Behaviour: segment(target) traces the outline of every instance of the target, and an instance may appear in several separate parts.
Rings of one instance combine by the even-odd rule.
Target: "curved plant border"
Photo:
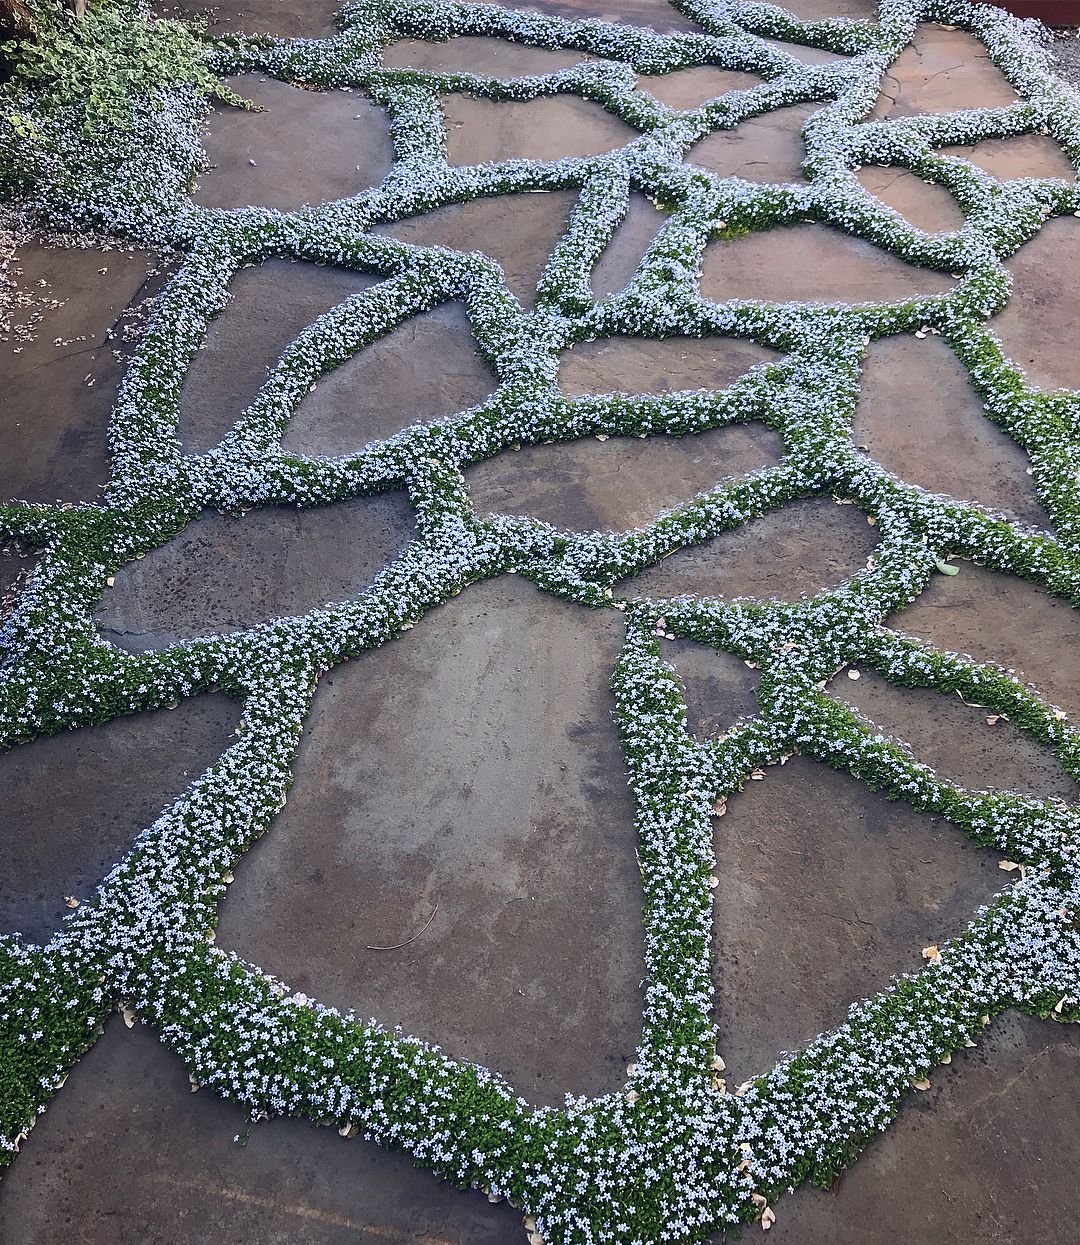
[[[335,40],[235,40],[212,53],[220,73],[259,69],[289,81],[362,87],[389,110],[398,160],[382,185],[354,198],[294,213],[201,210],[186,197],[207,102],[187,87],[160,99],[92,157],[79,185],[71,174],[86,142],[58,116],[39,119],[51,143],[33,212],[48,224],[102,229],[183,248],[187,256],[129,370],[111,423],[112,479],[101,505],[0,507],[0,532],[40,550],[40,563],[0,634],[0,737],[5,747],[220,688],[243,705],[238,741],[166,811],[44,948],[0,936],[0,1163],[11,1158],[47,1101],[118,1003],[157,1029],[200,1084],[245,1104],[253,1115],[298,1114],[404,1149],[437,1173],[515,1200],[548,1242],[680,1242],[759,1217],[777,1194],[808,1179],[828,1183],[896,1113],[906,1093],[1007,1007],[1068,1021],[1080,1018],[1080,820],[1074,805],[950,785],[824,690],[834,672],[855,661],[894,681],[962,693],[1008,716],[1080,777],[1080,737],[1061,712],[1000,669],[935,650],[883,625],[955,557],[972,559],[1077,602],[1077,394],[1034,390],[984,326],[1010,294],[1004,260],[1054,216],[1080,212],[1076,185],[1044,180],[999,181],[936,147],[1044,129],[1080,160],[1080,101],[1048,72],[1046,56],[1017,21],[983,5],[886,1],[879,22],[800,22],[772,6],[736,2],[720,18],[704,0],[680,4],[710,35],[674,35],[431,0],[350,5]],[[640,1048],[621,1091],[551,1109],[530,1107],[499,1075],[309,999],[213,944],[216,911],[234,869],[284,801],[307,708],[322,671],[391,640],[470,583],[512,571],[581,606],[624,610],[627,638],[611,682],[634,795],[645,892],[645,1004]],[[961,832],[1023,866],[1020,877],[920,971],[850,1009],[846,1022],[731,1093],[723,1082],[712,1013],[712,807],[758,767],[800,750],[950,821]],[[91,616],[117,568],[166,542],[206,508],[321,504],[406,486],[416,514],[415,538],[358,598],[240,632],[131,656],[99,637]],[[635,532],[571,534],[525,518],[474,515],[461,470],[511,446],[593,436],[685,435],[747,419],[767,422],[784,440],[781,465],[717,487]],[[850,428],[867,343],[887,333],[935,330],[965,365],[992,418],[1027,451],[1053,534],[902,482],[853,446]],[[289,418],[316,379],[410,317],[447,299],[461,299],[500,387],[484,405],[332,459],[297,457],[279,448]],[[239,267],[281,255],[352,267],[384,279],[316,320],[285,352],[256,399],[213,451],[187,455],[178,440],[178,397],[185,372]],[[798,602],[635,597],[633,576],[662,557],[807,495],[853,503],[876,521],[881,543],[865,570],[835,590]],[[880,306],[712,303],[698,296],[695,274],[709,238],[814,220],[960,278],[948,294]],[[519,100],[567,90],[596,101],[642,132],[629,146],[600,158],[453,168],[445,162],[439,94],[454,89]],[[367,227],[485,194],[578,187],[578,206],[541,279],[536,311],[525,314],[488,258],[374,237]],[[723,391],[566,400],[556,386],[558,354],[579,340],[618,334],[745,336],[784,353]],[[926,19],[948,20],[976,33],[1023,96],[1013,107],[865,123],[883,71]],[[805,128],[807,185],[770,186],[718,179],[681,161],[697,137],[779,106],[820,101]],[[434,39],[479,33],[603,55],[608,60],[513,82],[377,68],[378,48],[400,36]],[[760,665],[759,711],[717,740],[690,736],[678,677],[659,655],[662,635],[685,636]],[[867,194],[852,169],[869,162],[899,164],[952,190],[968,216],[962,231],[928,237]],[[670,214],[627,288],[596,304],[588,274],[626,212],[630,190],[644,191]],[[634,74],[709,63],[759,72],[764,84],[677,114],[634,90]],[[807,67],[759,37],[795,37],[849,54],[849,60]]]

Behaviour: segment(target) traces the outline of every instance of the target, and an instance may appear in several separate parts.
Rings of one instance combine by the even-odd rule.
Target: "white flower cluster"
[[[40,219],[178,246],[187,255],[129,369],[111,425],[112,481],[100,505],[0,507],[0,532],[40,551],[39,567],[0,633],[0,737],[3,747],[220,688],[244,704],[239,740],[168,809],[43,948],[0,936],[0,1162],[8,1158],[117,1003],[158,1029],[198,1083],[247,1105],[253,1115],[300,1114],[405,1150],[436,1172],[515,1200],[550,1243],[677,1243],[762,1216],[769,1199],[806,1179],[828,1180],[895,1116],[903,1094],[1006,1007],[1080,1019],[1080,817],[1072,805],[952,785],[822,689],[835,671],[854,661],[896,682],[959,692],[1008,716],[1080,776],[1080,738],[1059,712],[1004,672],[884,629],[885,618],[915,598],[948,556],[969,558],[1078,601],[1076,441],[1080,396],[1033,390],[983,325],[1010,294],[1004,260],[1053,216],[1080,211],[1076,184],[1028,179],[1003,183],[936,147],[1044,129],[1080,160],[1080,102],[1049,73],[1045,55],[1022,24],[992,8],[953,0],[884,0],[879,22],[801,22],[769,4],[681,2],[708,34],[676,35],[442,0],[350,4],[332,40],[241,40],[214,52],[221,72],[259,69],[286,80],[365,90],[390,112],[397,160],[383,184],[354,198],[297,212],[201,210],[186,197],[206,102],[178,92],[80,170],[81,135],[57,133],[31,210]],[[322,671],[394,638],[470,583],[514,570],[569,601],[626,612],[626,642],[611,683],[633,791],[645,892],[646,1000],[640,1049],[622,1092],[535,1109],[493,1072],[448,1058],[435,1046],[317,1003],[212,944],[217,909],[232,871],[284,802],[309,701]],[[719,1078],[711,969],[714,806],[760,765],[807,752],[950,822],[1016,864],[1022,877],[916,974],[852,1008],[845,1023],[734,1093]],[[92,614],[116,569],[166,543],[207,507],[312,506],[406,486],[416,514],[416,537],[359,597],[294,617],[133,656],[98,636]],[[476,517],[462,470],[511,447],[596,436],[686,435],[756,419],[783,438],[782,463],[713,489],[633,532],[573,534],[521,516]],[[873,338],[931,327],[961,358],[993,418],[1026,450],[1053,533],[1024,528],[993,512],[904,483],[855,447],[850,433],[864,354]],[[332,459],[284,453],[280,438],[316,380],[415,314],[460,298],[499,386],[485,404]],[[287,349],[251,405],[210,453],[185,453],[178,434],[182,380],[239,268],[279,255],[352,268],[382,280],[314,321]],[[803,601],[634,598],[618,585],[666,556],[807,496],[837,497],[874,518],[881,540],[868,566],[842,587]],[[959,276],[947,295],[859,307],[702,300],[696,286],[703,250],[712,238],[808,220],[826,222],[908,260]],[[606,157],[457,168],[447,164],[439,95],[462,90],[502,100],[572,92],[598,102],[642,133]],[[579,190],[578,206],[541,279],[536,311],[525,313],[488,257],[376,237],[369,227],[479,196],[569,187]],[[746,337],[783,353],[724,390],[566,399],[556,385],[559,353],[593,337],[677,335]],[[1005,108],[866,122],[883,74],[923,20],[949,21],[977,34],[1023,99]],[[699,137],[787,104],[820,102],[806,126],[806,184],[765,186],[715,177],[683,160]],[[760,712],[709,742],[690,736],[679,681],[660,657],[660,635],[684,636],[758,664]],[[479,34],[604,57],[565,71],[513,80],[379,68],[378,49],[395,38],[442,39]],[[962,230],[930,237],[870,196],[853,171],[871,162],[899,165],[950,188],[966,212]],[[588,274],[626,214],[631,189],[645,192],[670,213],[628,286],[597,303]],[[635,75],[706,64],[756,71],[764,83],[676,113],[634,90]],[[762,38],[798,38],[848,54],[845,61],[806,66]]]

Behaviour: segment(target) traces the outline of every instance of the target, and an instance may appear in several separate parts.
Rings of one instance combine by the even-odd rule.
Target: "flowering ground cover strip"
[[[0,734],[6,747],[220,688],[243,705],[238,741],[150,826],[45,947],[0,938],[0,1157],[11,1160],[46,1102],[117,1004],[155,1027],[200,1084],[263,1115],[298,1114],[402,1148],[437,1173],[515,1200],[549,1242],[696,1240],[716,1229],[771,1216],[770,1201],[806,1179],[827,1183],[896,1115],[904,1096],[1008,1007],[1071,1022],[1080,1018],[1080,818],[1063,801],[957,787],[823,690],[827,679],[853,662],[899,683],[959,693],[1024,729],[1080,777],[1080,739],[1061,711],[1001,669],[933,648],[883,624],[961,558],[1021,577],[1077,603],[1077,393],[1034,389],[985,326],[1011,295],[1005,261],[1052,219],[1080,213],[1074,180],[1001,180],[936,148],[996,136],[1047,133],[1080,160],[1080,100],[1048,72],[1046,55],[1019,23],[994,9],[957,3],[885,3],[878,22],[802,22],[766,4],[680,4],[707,34],[670,34],[468,4],[396,1],[347,6],[336,39],[240,39],[215,49],[215,69],[366,92],[391,115],[396,163],[374,190],[295,212],[202,209],[188,197],[207,100],[188,88],[167,93],[110,141],[89,140],[62,115],[38,119],[50,153],[37,171],[36,217],[56,227],[102,230],[181,248],[185,256],[131,365],[111,422],[112,479],[100,504],[0,506],[2,534],[42,552],[36,569],[1,633]],[[611,680],[637,814],[647,975],[640,1047],[620,1092],[533,1108],[499,1074],[448,1058],[437,1047],[311,1000],[213,944],[216,913],[233,871],[284,803],[306,712],[321,672],[393,639],[470,584],[512,572],[583,608],[622,610],[627,638]],[[1017,867],[1004,891],[916,973],[852,1007],[844,1024],[730,1093],[716,1047],[711,962],[714,806],[757,769],[799,750],[946,820]],[[118,569],[166,543],[206,509],[323,505],[405,486],[416,514],[414,539],[359,596],[245,630],[131,655],[100,638],[92,616]],[[477,517],[461,471],[510,448],[597,436],[686,435],[757,419],[783,438],[781,464],[720,485],[631,532],[569,532],[520,516]],[[963,364],[993,420],[1025,450],[1052,532],[902,481],[857,447],[850,432],[867,344],[888,334],[938,333]],[[458,298],[499,387],[484,404],[331,459],[284,453],[280,442],[298,405],[318,379],[410,318]],[[203,455],[185,452],[177,431],[182,380],[239,269],[279,255],[350,268],[382,279],[318,318],[290,346],[224,440]],[[862,509],[881,536],[867,567],[836,589],[799,601],[636,597],[633,576],[667,556],[806,496],[833,497]],[[706,245],[800,222],[816,222],[955,279],[942,294],[858,306],[703,299],[697,281]],[[601,157],[454,166],[446,161],[442,97],[459,91],[503,101],[570,93],[597,102],[641,135]],[[535,311],[525,312],[490,258],[376,236],[370,227],[479,197],[572,188],[578,204],[541,277]],[[566,398],[557,385],[559,354],[593,338],[743,337],[781,353],[723,390]],[[931,19],[973,31],[1019,92],[1015,105],[867,122],[885,70]],[[699,138],[779,108],[809,101],[804,185],[718,178],[684,159]],[[680,683],[660,652],[661,637],[685,637],[760,666],[759,712],[717,739],[690,736]],[[516,80],[379,68],[379,49],[400,37],[435,40],[479,34],[596,56],[572,68]],[[950,190],[967,218],[962,230],[929,236],[869,194],[854,175],[866,164],[897,165]],[[597,302],[589,275],[626,213],[631,191],[644,192],[668,214],[627,287]],[[635,75],[709,64],[758,73],[764,81],[678,113],[635,89]],[[808,66],[763,37],[830,47],[845,58]]]

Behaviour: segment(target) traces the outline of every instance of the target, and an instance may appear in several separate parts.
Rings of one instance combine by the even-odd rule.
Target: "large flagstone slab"
[[[637,87],[669,107],[678,110],[692,109],[731,91],[746,89],[759,85],[764,80],[752,73],[725,69],[710,65],[677,70],[666,74],[638,76]]]
[[[596,103],[571,94],[562,94],[525,101],[485,99],[461,94],[444,96],[443,105],[446,118],[447,158],[453,165],[469,165],[517,159],[544,160],[597,156],[622,147],[639,137],[639,133]]]
[[[938,154],[963,158],[1003,180],[1031,177],[1075,180],[1076,171],[1060,145],[1052,138],[1042,135],[1025,135],[1001,139],[985,139],[973,145],[950,145],[937,148]]]
[[[583,342],[566,351],[560,358],[559,387],[569,396],[594,395],[613,392],[632,394],[662,393],[701,389],[723,390],[753,367],[783,357],[777,352],[747,339],[712,337],[695,338],[683,336],[660,339],[628,336],[616,336]]]
[[[863,168],[857,174],[858,179],[869,192],[888,206],[893,208],[913,226],[928,233],[954,231],[963,227],[965,218],[956,199],[942,186],[924,181],[905,169],[887,166],[874,165]]]
[[[439,42],[405,39],[391,44],[382,51],[382,65],[388,68],[408,68],[443,73],[469,73],[506,79],[527,75],[544,74],[571,67],[591,58],[586,54],[573,51],[533,47],[499,38],[464,36]]]
[[[591,287],[596,298],[603,298],[622,289],[634,275],[646,251],[667,219],[667,215],[658,209],[643,193],[633,192],[630,197],[627,213],[594,268],[591,279]]]
[[[967,109],[1001,107],[1016,103],[1020,97],[1012,85],[990,60],[984,44],[962,30],[924,22],[917,28],[912,42],[888,69],[882,81],[881,93],[871,114],[871,119],[886,119]]]
[[[684,159],[721,177],[739,177],[753,182],[774,183],[803,180],[802,164],[806,152],[801,129],[810,116],[820,108],[820,104],[803,104],[777,110],[749,119],[733,129],[717,131],[691,146]]]

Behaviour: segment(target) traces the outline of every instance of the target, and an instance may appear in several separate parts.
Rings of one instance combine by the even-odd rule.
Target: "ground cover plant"
[[[114,62],[143,67],[115,90],[74,27],[62,28],[87,58],[15,50],[4,99],[5,194],[35,223],[174,246],[184,257],[131,364],[110,424],[112,475],[103,500],[76,506],[0,505],[0,533],[41,553],[38,565],[0,632],[0,738],[6,748],[220,688],[243,705],[239,738],[142,836],[44,947],[0,936],[0,1162],[12,1160],[44,1106],[115,1008],[153,1026],[202,1088],[243,1102],[254,1118],[294,1113],[404,1150],[436,1173],[514,1201],[547,1242],[683,1242],[754,1219],[770,1225],[777,1196],[806,1180],[828,1184],[947,1060],[1009,1007],[1064,1023],[1080,1019],[1080,820],[1071,804],[950,784],[823,689],[835,672],[856,663],[893,681],[961,695],[1011,719],[1080,777],[1080,738],[1061,710],[1000,668],[929,647],[884,621],[967,558],[1077,603],[1077,393],[1036,390],[985,326],[1011,294],[1005,261],[1053,218],[1080,213],[1076,183],[1053,179],[1000,180],[936,149],[993,135],[1048,134],[1080,160],[1080,99],[1055,78],[1030,30],[995,9],[947,0],[885,0],[878,21],[802,22],[767,4],[680,3],[704,34],[671,34],[439,0],[380,0],[345,6],[336,38],[204,40],[118,4],[91,9],[102,30],[122,15]],[[531,1106],[497,1073],[452,1059],[426,1042],[318,1003],[213,943],[217,908],[250,843],[274,828],[318,677],[341,661],[386,644],[469,584],[512,571],[582,608],[621,610],[627,637],[611,681],[637,815],[647,976],[640,1046],[621,1091],[548,1109]],[[1010,865],[1002,892],[918,971],[852,1007],[845,1022],[742,1086],[728,1086],[716,1040],[711,972],[714,810],[756,770],[799,750],[948,822]],[[166,543],[206,509],[323,505],[405,486],[415,511],[415,539],[358,597],[247,630],[131,655],[99,636],[92,615],[118,569]],[[383,183],[354,197],[293,212],[201,209],[188,192],[202,159],[198,134],[221,75],[257,70],[291,83],[362,90],[389,112],[397,160]],[[632,532],[566,532],[522,516],[477,517],[461,471],[515,446],[598,436],[684,435],[760,419],[783,438],[781,464],[717,487]],[[878,337],[938,333],[966,368],[990,418],[1024,449],[1053,531],[1029,528],[967,501],[928,493],[892,475],[855,445],[850,429],[867,345]],[[458,298],[500,386],[483,405],[329,459],[287,454],[279,442],[314,381],[420,312]],[[314,321],[285,351],[255,400],[217,447],[186,453],[177,434],[182,379],[239,269],[278,255],[349,267],[382,279]],[[668,555],[807,496],[837,497],[873,518],[881,542],[867,567],[837,589],[797,601],[635,597],[632,576]],[[707,242],[813,220],[956,279],[945,294],[858,306],[704,300],[696,279]],[[574,92],[624,119],[641,136],[603,157],[456,167],[446,162],[441,95],[459,90],[501,100]],[[535,311],[524,311],[490,258],[375,236],[370,226],[478,197],[557,188],[578,190],[577,207],[542,276]],[[589,338],[681,335],[748,338],[783,353],[724,390],[567,399],[556,385],[559,354]],[[868,121],[883,75],[924,20],[957,24],[980,38],[1020,96],[1014,106]],[[810,101],[804,184],[762,185],[714,176],[683,159],[697,139],[780,107]],[[689,735],[680,681],[659,650],[663,636],[686,637],[760,666],[759,712],[713,740]],[[380,68],[379,49],[399,37],[437,40],[479,34],[594,55],[574,68],[514,80]],[[928,236],[867,193],[854,171],[870,163],[901,166],[952,191],[967,216],[961,231]],[[598,302],[588,275],[625,215],[631,191],[643,191],[668,214],[629,285]],[[758,72],[763,83],[676,113],[635,88],[635,75],[706,64]],[[830,47],[845,58],[808,66],[763,37]]]

